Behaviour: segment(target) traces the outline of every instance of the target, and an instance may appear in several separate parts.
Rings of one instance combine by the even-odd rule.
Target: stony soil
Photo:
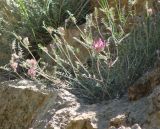
[[[12,81],[4,82],[0,84],[0,129],[55,129],[109,129],[107,128],[114,129],[118,128],[121,129],[160,129],[160,85],[148,96],[144,97],[139,100],[131,102],[128,99],[127,95],[120,99],[111,100],[97,104],[88,105],[84,104],[82,100],[80,100],[74,95],[62,88],[58,89],[54,86],[46,86],[42,84],[33,81],[25,80],[16,80]]]

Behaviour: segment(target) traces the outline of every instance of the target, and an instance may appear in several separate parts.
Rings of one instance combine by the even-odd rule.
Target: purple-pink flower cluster
[[[26,61],[29,66],[29,68],[27,74],[32,78],[34,78],[36,75],[37,61],[34,59],[27,59]]]
[[[16,62],[11,62],[10,65],[14,72],[17,72],[18,63]]]
[[[93,43],[93,46],[94,50],[98,53],[104,50],[104,49],[106,45],[106,41],[101,38],[96,39]]]
[[[13,70],[15,72],[17,72],[18,65],[19,57],[16,53],[14,53],[11,55],[10,66]]]

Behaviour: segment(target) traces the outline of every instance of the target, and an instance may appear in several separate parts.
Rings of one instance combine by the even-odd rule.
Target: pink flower
[[[48,33],[53,34],[51,33],[55,30],[51,27],[47,27],[47,29]]]
[[[35,69],[37,65],[37,61],[34,59],[27,59],[26,61],[30,67],[35,67]]]
[[[103,51],[106,45],[105,39],[104,41],[102,38],[99,38],[93,42],[93,47],[95,50],[95,51],[99,53],[101,51]]]
[[[11,63],[10,64],[11,67],[14,71],[15,73],[17,71],[18,63],[17,62],[13,62]]]
[[[36,69],[32,67],[30,69],[29,68],[27,73],[30,77],[31,75],[31,78],[34,78],[36,75]]]
[[[147,12],[149,16],[153,15],[153,13],[154,13],[152,8],[148,8],[150,9],[147,9]]]
[[[27,59],[26,61],[29,66],[29,68],[27,74],[32,78],[34,78],[36,75],[37,61],[34,59]]]

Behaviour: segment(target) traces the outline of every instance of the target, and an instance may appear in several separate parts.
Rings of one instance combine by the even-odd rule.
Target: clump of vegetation
[[[127,87],[130,85],[152,65],[156,58],[155,52],[159,47],[159,38],[160,32],[158,28],[160,25],[159,14],[157,14],[153,17],[146,15],[144,19],[139,23],[138,28],[135,29],[126,34],[123,28],[125,26],[128,16],[128,15],[133,15],[132,13],[125,16],[123,8],[122,9],[117,6],[118,17],[115,21],[113,11],[108,6],[107,1],[103,0],[100,1],[100,9],[95,9],[95,13],[85,16],[89,10],[87,10],[87,2],[82,0],[77,3],[74,3],[78,1],[70,0],[67,1],[63,0],[55,0],[35,1],[33,0],[25,2],[24,0],[17,0],[10,4],[15,7],[13,11],[18,10],[16,15],[20,17],[20,22],[13,26],[13,30],[9,30],[15,37],[12,43],[12,48],[13,54],[9,65],[9,69],[5,67],[6,70],[13,70],[17,75],[22,77],[22,70],[23,72],[23,76],[36,80],[47,80],[53,82],[58,78],[63,79],[71,86],[75,93],[91,102],[99,101],[110,98],[120,97],[125,92]],[[76,33],[75,37],[72,37],[72,40],[67,40],[66,34],[66,30],[72,28],[72,35]],[[33,48],[35,44],[36,51],[40,57],[39,58],[35,57]],[[24,52],[28,52],[31,57],[25,56]],[[103,14],[102,18],[97,17],[99,14]],[[6,29],[3,24],[3,31],[6,31]],[[82,24],[85,17],[86,22]],[[25,33],[19,33],[23,31],[25,30]],[[57,28],[63,25],[63,27]],[[86,50],[83,53],[82,50]],[[87,55],[81,55],[85,53]],[[79,7],[81,11],[79,12]]]
[[[69,17],[67,10],[68,10],[76,15],[75,16],[79,19],[78,24],[82,24],[84,22],[84,18],[85,16],[88,12],[88,1],[82,0],[52,0],[28,0],[30,1],[22,0],[14,0],[16,1],[11,0],[5,1],[7,0],[2,0],[1,2],[0,0],[0,4],[1,10],[0,8],[1,13],[0,26],[0,33],[8,39],[8,42],[11,42],[14,38],[11,32],[13,32],[24,37],[29,37],[29,39],[32,45],[32,51],[37,54],[37,50],[38,50],[37,44],[41,43],[42,44],[47,44],[52,40],[50,36],[47,32],[43,27],[43,23],[44,21],[47,26],[51,26],[55,28],[56,28],[65,24],[68,26],[66,27],[71,26],[71,22],[67,21],[68,20],[64,21]],[[27,53],[27,51],[24,52]]]

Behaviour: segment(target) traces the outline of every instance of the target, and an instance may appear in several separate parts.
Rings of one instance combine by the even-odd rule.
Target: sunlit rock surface
[[[55,129],[159,129],[160,127],[160,96],[160,90],[159,86],[148,96],[142,98],[136,101],[130,102],[127,97],[127,95],[120,99],[111,100],[97,104],[88,105],[84,103],[74,95],[67,91],[61,88],[59,89],[54,86],[46,86],[42,84],[27,80],[16,80],[12,81],[4,82],[0,84],[0,129]]]
[[[0,84],[0,129],[28,129],[31,124],[34,120],[37,115],[44,107],[47,102],[50,101],[54,102],[56,95],[53,91],[45,90],[42,84],[40,84],[30,81],[24,80],[20,80],[22,81],[13,81],[5,82]]]

